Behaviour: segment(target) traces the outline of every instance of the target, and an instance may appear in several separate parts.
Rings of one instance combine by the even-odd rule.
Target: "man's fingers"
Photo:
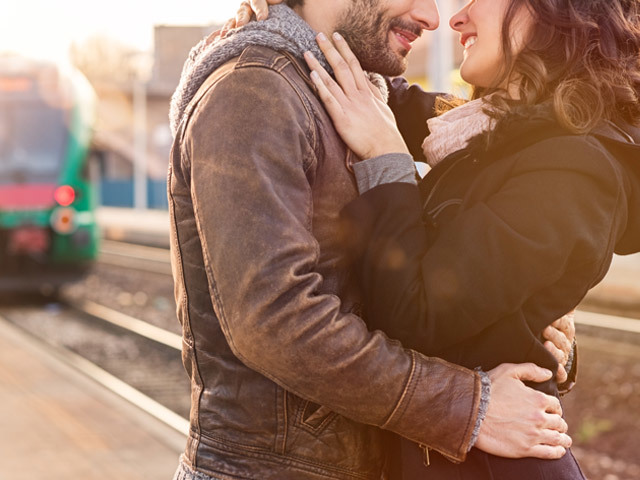
[[[559,330],[566,336],[571,344],[575,338],[575,310],[573,310],[551,324],[551,326]]]
[[[571,341],[567,338],[566,334],[559,330],[553,326],[547,326],[543,331],[543,337],[548,341],[552,342],[558,349],[563,351],[565,355],[565,362],[572,347]]]
[[[566,453],[566,449],[564,447],[560,446],[536,445],[530,449],[528,456],[543,459],[549,460],[558,459],[562,458]]]
[[[529,381],[539,383],[544,382],[552,378],[552,372],[547,369],[539,367],[532,363],[526,363],[524,364],[510,365],[512,375],[517,378],[523,381]]]
[[[566,433],[568,430],[568,426],[566,422],[561,415],[557,414],[553,414],[545,413],[544,427],[545,429],[554,430],[560,433]]]
[[[546,341],[543,346],[554,356],[558,363],[563,365],[567,363],[568,357],[568,353],[563,350],[559,349],[555,344],[550,341]]]
[[[557,373],[556,374],[556,379],[558,384],[564,384],[568,379],[568,373],[564,365],[560,364],[559,364]]]

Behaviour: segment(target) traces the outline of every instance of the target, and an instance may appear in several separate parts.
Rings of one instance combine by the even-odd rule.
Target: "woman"
[[[447,113],[429,122],[430,133],[422,147],[432,169],[417,189],[412,183],[384,183],[374,179],[382,169],[396,168],[395,179],[407,178],[409,149],[392,125],[392,114],[366,82],[346,43],[338,35],[333,38],[342,60],[328,41],[318,42],[336,72],[345,60],[351,66],[349,75],[338,75],[340,86],[308,55],[314,83],[345,142],[365,161],[355,167],[362,196],[344,212],[366,295],[368,321],[409,347],[471,367],[491,368],[502,362],[531,361],[554,370],[555,360],[543,347],[540,334],[550,321],[575,306],[606,273],[614,252],[626,254],[640,251],[640,129],[640,4],[635,0],[592,2],[537,0],[477,0],[469,2],[450,22],[466,49],[460,75],[475,87],[473,101],[455,108],[452,100],[440,102]],[[434,453],[427,468],[417,447],[403,440],[401,450],[403,478],[482,479],[498,478],[563,479],[584,478],[570,452],[557,461],[500,458],[472,449],[466,462],[456,466]],[[557,385],[553,381],[535,388],[557,394]],[[406,169],[400,169],[398,153],[406,154]]]
[[[334,35],[335,46],[320,37],[318,43],[338,75],[338,85],[311,56],[307,58],[315,85],[345,142],[364,162],[354,165],[362,196],[345,210],[345,225],[358,262],[368,310],[368,322],[412,348],[469,366],[489,369],[502,362],[534,362],[554,370],[557,362],[542,346],[541,333],[551,320],[572,309],[607,272],[613,253],[632,253],[640,251],[640,130],[640,8],[638,0],[609,0],[605,2],[534,0],[477,0],[469,2],[450,22],[466,49],[460,75],[474,87],[473,101],[443,100],[439,107],[447,113],[429,122],[430,133],[422,148],[432,169],[417,189],[410,181],[388,183],[378,178],[405,179],[414,173],[408,154],[418,146],[406,144],[394,125],[394,116],[367,81],[344,40]],[[557,461],[497,458],[473,448],[464,464],[456,465],[433,453],[428,468],[420,448],[401,439],[400,457],[403,478],[486,479],[494,478],[561,479],[584,478],[570,452]],[[423,112],[430,98],[413,90],[404,97],[413,99],[415,112]],[[535,387],[549,393],[558,393],[555,381]]]

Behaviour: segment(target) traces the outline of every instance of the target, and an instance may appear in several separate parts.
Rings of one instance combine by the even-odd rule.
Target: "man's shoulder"
[[[278,70],[291,63],[293,59],[292,56],[270,47],[257,45],[250,45],[245,48],[236,61],[236,68],[257,67],[262,67],[270,69]]]

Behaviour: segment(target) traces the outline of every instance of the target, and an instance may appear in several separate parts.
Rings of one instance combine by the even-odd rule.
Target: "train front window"
[[[47,183],[56,181],[65,155],[69,133],[67,123],[67,115],[65,111],[51,107],[42,102],[31,101],[16,103],[0,103],[0,183]]]

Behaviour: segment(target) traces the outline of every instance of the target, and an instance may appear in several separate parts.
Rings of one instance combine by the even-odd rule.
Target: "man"
[[[395,432],[461,462],[472,445],[497,455],[559,458],[570,444],[557,400],[525,387],[520,380],[545,381],[552,375],[532,365],[497,367],[489,376],[409,351],[380,332],[369,332],[359,316],[359,293],[350,276],[338,230],[338,213],[358,192],[348,166],[352,158],[313,91],[302,56],[307,49],[321,56],[314,42],[315,32],[339,29],[351,41],[363,45],[357,53],[367,69],[394,76],[402,71],[410,42],[424,29],[433,30],[439,23],[434,0],[290,0],[296,13],[285,7],[274,7],[270,20],[252,24],[211,46],[205,41],[191,53],[172,103],[172,125],[175,135],[169,175],[169,197],[172,226],[172,260],[179,317],[184,335],[183,360],[192,382],[191,429],[177,479],[381,479],[385,468],[384,430]]]

